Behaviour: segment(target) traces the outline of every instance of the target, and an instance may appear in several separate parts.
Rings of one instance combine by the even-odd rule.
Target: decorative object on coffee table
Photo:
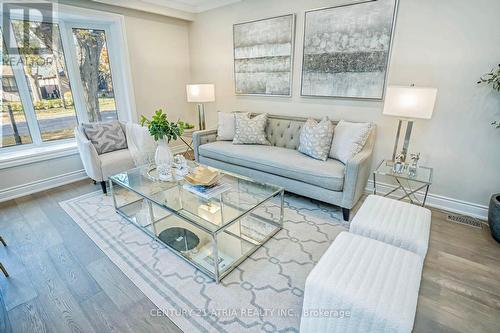
[[[171,140],[175,140],[183,134],[184,128],[184,122],[180,121],[176,122],[172,122],[168,120],[167,116],[162,109],[158,109],[150,120],[143,115],[141,117],[140,122],[142,126],[147,126],[150,134],[158,144],[155,155],[155,162],[160,180],[164,181],[168,181],[172,179],[172,166],[173,156],[168,144]]]
[[[176,227],[172,227],[164,230],[158,236],[159,239],[174,249],[180,252],[184,252],[192,250],[196,248],[200,242],[199,238],[196,234],[189,230],[185,228]]]
[[[380,0],[378,1],[366,1],[307,11],[305,14],[301,96],[306,96],[375,99],[381,100],[383,97],[397,6],[397,0]]]
[[[398,117],[399,121],[394,148],[393,150],[392,161],[396,161],[396,157],[398,154],[399,144],[403,123],[406,124],[406,131],[402,148],[399,154],[402,155],[402,163],[406,162],[414,119],[431,119],[434,109],[437,92],[436,88],[415,87],[413,84],[409,86],[389,86],[385,98],[383,114]]]
[[[500,243],[500,193],[498,193],[491,196],[488,213],[488,221],[492,237],[498,242]]]
[[[215,102],[215,88],[214,84],[186,84],[187,102],[198,103],[197,106],[199,126],[199,130],[205,130],[206,128],[205,114],[204,103],[209,102]]]
[[[429,189],[432,184],[433,168],[418,166],[414,175],[410,175],[408,166],[401,164],[395,171],[395,162],[391,161],[383,160],[373,173],[373,194],[377,194],[377,180],[376,176],[386,176],[391,178],[396,182],[396,186],[387,193],[385,193],[383,197],[387,197],[399,190],[400,190],[405,194],[397,198],[397,200],[402,200],[406,198],[413,204],[417,204],[423,206],[424,208]],[[423,200],[421,201],[416,197],[416,193],[425,188],[425,192]]]

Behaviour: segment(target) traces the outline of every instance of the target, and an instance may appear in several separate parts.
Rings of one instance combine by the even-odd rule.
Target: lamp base
[[[392,160],[396,162],[397,153],[399,144],[399,140],[401,135],[401,131],[403,124],[403,122],[406,123],[406,129],[403,146],[400,154],[401,156],[401,162],[405,162],[408,152],[409,143],[410,141],[413,124],[413,120],[409,120],[399,119],[398,127],[396,135],[395,144],[394,146]]]
[[[198,104],[197,107],[198,114],[199,128],[200,130],[204,130],[206,129],[205,116],[204,105],[202,104]]]

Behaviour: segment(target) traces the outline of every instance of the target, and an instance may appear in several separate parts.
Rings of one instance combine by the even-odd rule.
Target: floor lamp
[[[402,156],[401,162],[405,162],[407,155],[414,119],[431,119],[433,113],[437,92],[437,88],[419,87],[412,86],[389,86],[386,93],[383,114],[398,117],[399,121],[393,153],[392,160],[396,160],[397,155]],[[403,125],[406,127],[401,153],[397,154]]]
[[[197,106],[199,126],[199,130],[206,130],[204,103],[209,102],[215,102],[215,88],[214,84],[189,84],[186,86],[187,96],[187,101],[193,103],[198,103]]]

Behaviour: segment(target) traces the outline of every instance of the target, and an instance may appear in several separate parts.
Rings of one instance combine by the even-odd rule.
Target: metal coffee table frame
[[[216,230],[211,230],[179,213],[179,212],[143,194],[131,187],[125,185],[118,180],[115,176],[109,177],[110,190],[116,212],[129,222],[137,227],[158,242],[171,250],[175,254],[201,271],[214,280],[217,284],[235,268],[239,265],[283,228],[284,210],[284,188],[275,186],[276,190],[265,198],[252,208],[237,216],[226,223]],[[164,242],[157,236],[156,223],[166,218],[155,219],[154,208],[155,206],[171,214],[196,228],[201,230],[210,235],[212,246],[212,254],[214,261],[214,273],[208,270],[200,264],[193,260],[191,260]],[[217,236],[224,232],[252,244],[252,242],[234,234],[227,229],[247,216],[251,216],[276,227],[272,232],[235,260],[222,272],[220,272],[219,265],[215,264],[219,260],[218,249],[218,241]],[[140,201],[147,202],[153,232],[147,229],[150,225],[145,226],[137,223],[124,212],[123,208]],[[255,215],[254,211],[263,205],[279,196],[280,198],[280,208],[279,223]],[[141,198],[118,207],[114,189],[118,186],[134,193]],[[254,181],[249,178],[227,172],[222,172],[227,175],[258,184],[262,184]],[[181,192],[183,181],[175,181],[170,189],[176,186]],[[222,211],[223,201],[220,201]]]

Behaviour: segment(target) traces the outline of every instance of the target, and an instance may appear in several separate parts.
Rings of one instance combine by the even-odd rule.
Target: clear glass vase
[[[168,181],[173,179],[172,173],[172,169],[173,155],[169,147],[166,139],[162,139],[158,142],[158,146],[155,153],[155,162],[157,169],[158,174],[158,178],[163,181]]]

